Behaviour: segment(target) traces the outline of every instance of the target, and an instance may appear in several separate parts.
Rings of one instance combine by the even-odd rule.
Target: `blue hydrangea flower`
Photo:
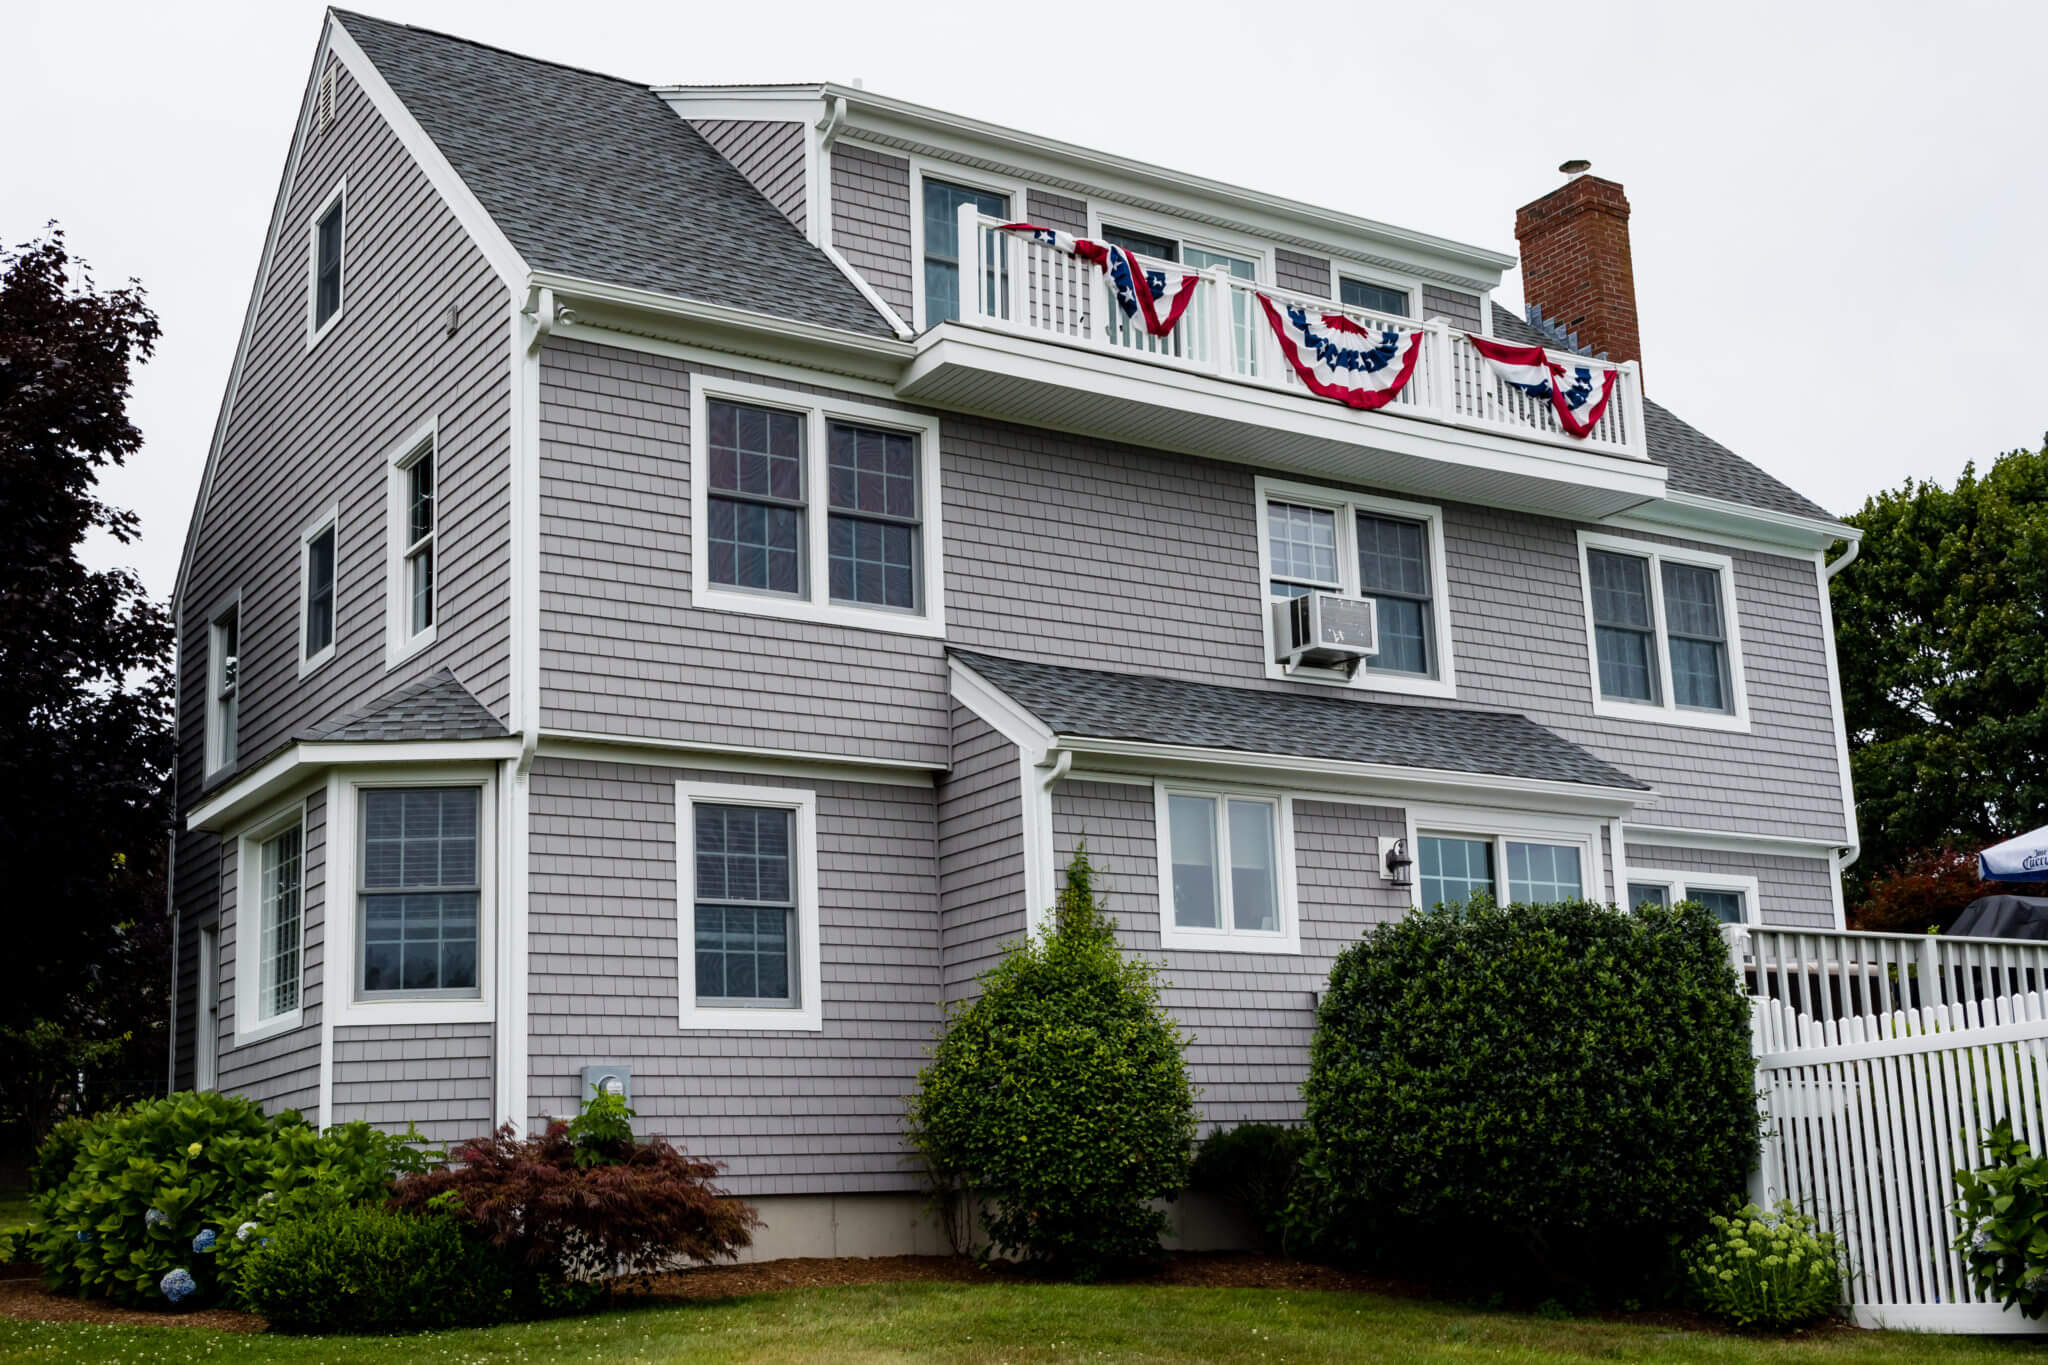
[[[161,1208],[151,1207],[145,1212],[145,1221],[146,1227],[153,1228],[163,1224],[168,1221],[168,1216]]]
[[[81,1243],[90,1242],[92,1233],[88,1230],[79,1230],[76,1234],[76,1240]]]
[[[236,1241],[245,1243],[257,1230],[259,1226],[255,1221],[246,1221],[240,1224],[236,1232]]]
[[[174,1305],[179,1304],[196,1292],[197,1285],[189,1271],[183,1268],[178,1268],[167,1273],[160,1281],[160,1289],[168,1301]]]
[[[217,1240],[217,1232],[211,1228],[205,1228],[193,1239],[192,1248],[195,1253],[202,1254],[210,1253],[214,1250]]]

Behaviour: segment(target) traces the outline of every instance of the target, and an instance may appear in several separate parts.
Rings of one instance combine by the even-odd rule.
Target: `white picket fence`
[[[2032,1332],[2048,1330],[1980,1294],[1953,1247],[1960,1229],[1952,1211],[1955,1171],[1982,1164],[1982,1138],[2001,1117],[2038,1152],[2048,1137],[2048,943],[1729,927],[1730,950],[1753,998],[1753,1039],[1766,1118],[1764,1149],[1750,1192],[1759,1204],[1788,1199],[1842,1238],[1850,1262],[1849,1305],[1859,1324],[1957,1332]]]

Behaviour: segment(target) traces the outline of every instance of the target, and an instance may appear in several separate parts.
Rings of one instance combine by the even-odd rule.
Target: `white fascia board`
[[[577,305],[577,326],[601,330],[610,318],[624,331],[647,331],[649,322],[671,324],[675,340],[714,344],[718,349],[873,379],[894,380],[916,351],[908,340],[865,334],[548,271],[534,271],[527,277],[531,285],[552,289],[558,303]]]
[[[541,757],[739,772],[768,773],[794,777],[930,789],[946,765],[919,761],[853,757],[820,752],[548,729],[541,732],[537,753]]]
[[[1402,802],[1421,800],[1499,805],[1505,797],[1517,806],[1572,813],[1620,815],[1655,802],[1655,791],[1313,757],[1055,734],[1050,747],[1073,754],[1087,766],[1157,776],[1201,776],[1299,793],[1327,790],[1341,794],[1371,794]]]
[[[1647,530],[1697,532],[1720,543],[1756,542],[1767,552],[1826,550],[1838,541],[1860,542],[1862,531],[1841,522],[1747,505],[1677,490],[1668,490],[1659,501],[1633,510],[1627,518]]]
[[[1035,766],[1047,760],[1055,743],[1053,732],[1036,716],[974,670],[970,664],[956,656],[949,658],[950,686],[952,698],[965,706],[1021,752]]]
[[[517,758],[521,747],[517,736],[471,740],[402,741],[301,741],[291,745],[197,805],[187,817],[187,830],[218,831],[232,827],[237,818],[276,799],[279,794],[321,769],[379,764],[486,762]]]
[[[1610,491],[1635,500],[1631,509],[1665,498],[1667,471],[1652,461],[1523,441],[1442,423],[1354,410],[1313,397],[1064,344],[947,322],[922,333],[898,389],[914,391],[920,380],[954,364],[1063,388],[1073,388],[1204,417],[1408,457]],[[1256,451],[1197,450],[1186,453],[1271,467],[1271,458]],[[1075,430],[1042,418],[1036,424],[1048,429]],[[1528,510],[1511,499],[1494,505],[1515,510]]]
[[[1836,840],[1704,830],[1664,826],[1624,820],[1623,829],[1627,841],[1633,845],[1771,856],[1806,857],[1826,860],[1841,848],[1841,843]]]
[[[824,117],[826,104],[821,86],[810,85],[743,87],[655,86],[652,91],[686,121],[745,120],[816,123]]]
[[[1516,256],[1246,188],[828,82],[821,92],[824,100],[844,99],[847,111],[845,134],[945,159],[973,162],[977,157],[999,168],[1022,171],[1051,186],[1094,198],[1107,197],[1227,226],[1312,250],[1347,249],[1359,259],[1415,268],[1426,276],[1484,293],[1497,286],[1503,273],[1517,264]]]

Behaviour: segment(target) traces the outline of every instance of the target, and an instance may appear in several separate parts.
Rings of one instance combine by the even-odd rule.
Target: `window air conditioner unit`
[[[1275,659],[1291,670],[1304,667],[1334,668],[1353,674],[1362,661],[1378,652],[1375,602],[1370,599],[1355,599],[1324,592],[1314,592],[1270,604]]]

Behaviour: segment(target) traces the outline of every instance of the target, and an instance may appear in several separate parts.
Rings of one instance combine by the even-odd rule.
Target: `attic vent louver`
[[[336,64],[330,60],[322,74],[317,94],[318,130],[324,133],[333,122],[335,116]]]

